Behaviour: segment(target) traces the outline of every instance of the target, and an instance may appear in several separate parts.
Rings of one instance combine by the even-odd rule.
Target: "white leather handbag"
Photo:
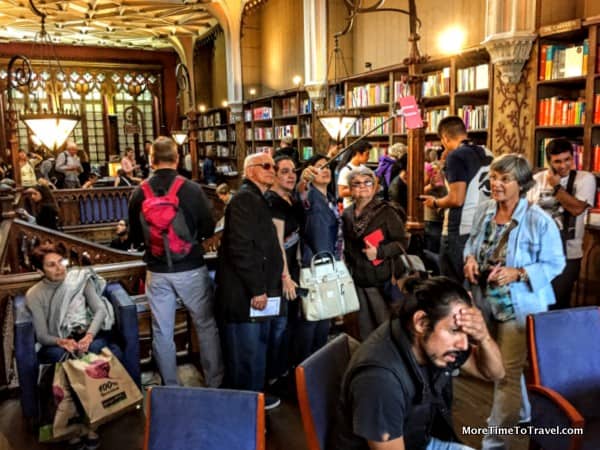
[[[328,252],[321,252],[312,257],[310,267],[302,269],[300,275],[300,286],[308,290],[308,295],[302,297],[303,314],[307,321],[317,321],[344,315],[359,310],[360,307],[353,280],[345,264],[341,261],[336,261],[333,255]]]

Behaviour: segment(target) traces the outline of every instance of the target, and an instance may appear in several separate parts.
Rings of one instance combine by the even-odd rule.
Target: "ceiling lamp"
[[[173,130],[172,129],[171,134],[172,139],[176,142],[178,146],[182,146],[187,140],[188,136],[187,132],[183,130]]]
[[[37,98],[37,108],[27,110],[19,115],[19,119],[23,120],[32,133],[37,136],[44,146],[54,152],[62,146],[80,120],[80,115],[75,111],[71,111],[63,108],[61,95],[68,82],[58,59],[53,43],[45,27],[46,14],[38,10],[32,0],[28,0],[33,13],[41,18],[41,31],[35,35],[34,50],[38,45],[41,49],[41,60],[47,54],[47,61],[43,61],[52,78],[46,81],[48,104],[44,108],[40,103],[41,98]]]
[[[317,117],[332,139],[338,143],[345,138],[352,127],[359,117],[358,113],[346,109],[342,110],[343,103],[338,101],[339,97],[337,93],[338,87],[338,59],[342,64],[348,77],[348,72],[339,43],[339,33],[335,33],[334,38],[335,44],[329,59],[327,67],[327,80],[332,61],[334,68],[334,81],[333,79],[335,97],[333,106],[331,103],[330,94],[331,89],[328,87],[326,93],[325,106],[327,109],[317,113]]]

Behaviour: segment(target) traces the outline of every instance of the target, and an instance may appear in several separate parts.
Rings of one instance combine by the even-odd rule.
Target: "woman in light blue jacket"
[[[524,195],[534,184],[530,165],[524,157],[516,154],[507,154],[495,159],[490,166],[490,179],[492,200],[480,205],[475,215],[472,230],[464,251],[464,270],[466,279],[470,281],[475,299],[496,331],[496,339],[502,354],[506,375],[503,380],[495,383],[493,407],[488,420],[488,426],[511,427],[529,416],[529,403],[521,379],[527,356],[525,330],[526,315],[548,310],[548,305],[555,303],[551,282],[565,267],[565,259],[559,231],[553,220],[536,205],[529,205]],[[507,440],[511,437],[504,435],[485,435],[482,445],[482,449],[509,448]],[[521,390],[522,396],[513,395]]]

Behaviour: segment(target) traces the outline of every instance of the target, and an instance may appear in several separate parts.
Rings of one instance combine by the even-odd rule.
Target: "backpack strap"
[[[154,192],[148,180],[145,180],[141,183],[140,187],[142,190],[146,199],[147,199],[155,197],[155,196]]]
[[[176,196],[179,190],[184,184],[186,180],[181,176],[177,175],[169,188],[169,190],[167,194],[168,195]]]
[[[569,233],[569,229],[572,224],[571,224],[573,216],[571,214],[567,209],[563,207],[562,220],[562,225],[561,236],[564,244],[566,247],[566,242],[568,239]],[[568,181],[567,182],[566,191],[569,195],[573,195],[574,182],[576,177],[576,171],[572,169],[569,173]]]

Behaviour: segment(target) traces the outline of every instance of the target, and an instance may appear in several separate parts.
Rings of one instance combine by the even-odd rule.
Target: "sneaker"
[[[280,406],[281,402],[280,398],[272,395],[266,394],[265,397],[265,410],[268,411],[276,408]]]

